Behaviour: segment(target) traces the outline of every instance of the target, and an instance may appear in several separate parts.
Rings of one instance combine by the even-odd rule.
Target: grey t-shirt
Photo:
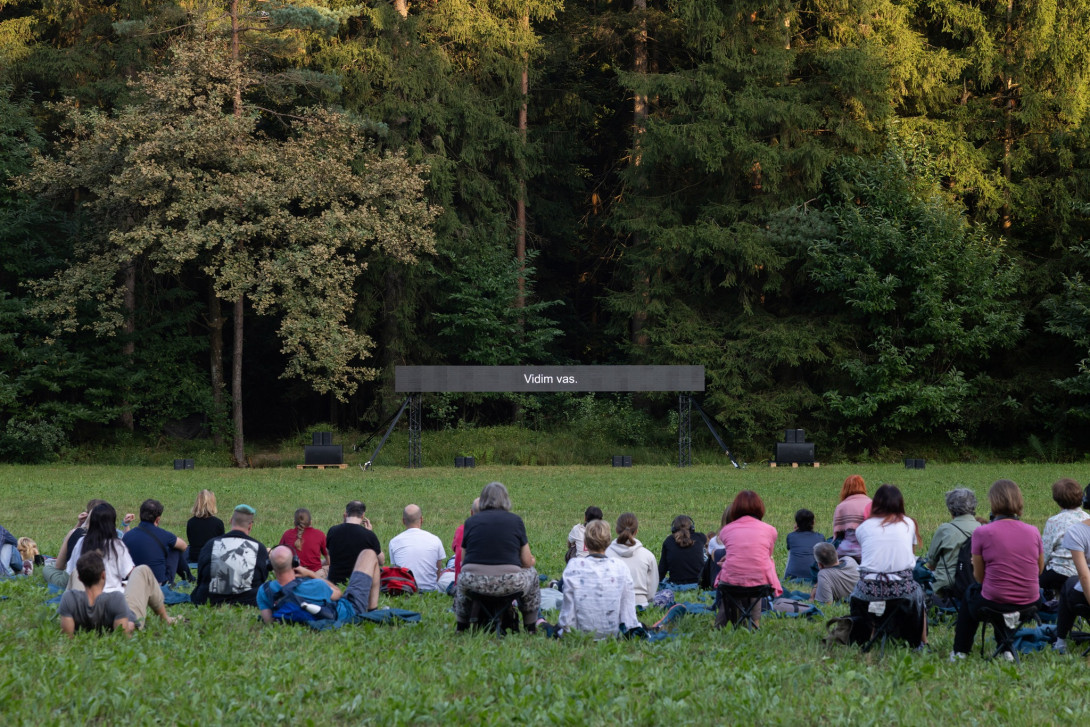
[[[135,617],[129,609],[123,592],[104,592],[100,594],[93,605],[89,605],[85,591],[68,590],[64,593],[58,608],[58,616],[73,618],[77,630],[112,630],[114,623],[123,617],[135,622]]]
[[[1082,552],[1085,556],[1090,555],[1090,527],[1083,522],[1078,522],[1069,528],[1063,538],[1060,547],[1073,552]],[[1084,591],[1080,581],[1075,587],[1079,592]]]
[[[852,593],[859,579],[858,564],[851,556],[841,556],[837,566],[818,570],[814,601],[826,603],[845,599]]]

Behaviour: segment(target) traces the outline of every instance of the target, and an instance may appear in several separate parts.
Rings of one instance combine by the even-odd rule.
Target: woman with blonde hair
[[[311,526],[312,522],[310,510],[304,508],[300,508],[295,511],[293,521],[294,527],[284,532],[278,544],[290,548],[299,560],[299,565],[316,573],[318,577],[324,578],[328,566],[329,558],[325,533],[318,529]]]
[[[225,534],[225,527],[223,521],[217,517],[216,497],[212,490],[202,489],[198,494],[186,527],[186,536],[189,546],[186,552],[186,559],[191,568],[195,568],[204,545],[212,539]]]

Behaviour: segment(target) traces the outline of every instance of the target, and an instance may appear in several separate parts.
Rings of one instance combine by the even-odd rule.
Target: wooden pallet
[[[343,463],[341,464],[317,465],[308,465],[304,464],[296,465],[296,469],[319,469],[323,470],[328,468],[331,469],[345,469],[349,466]]]
[[[792,468],[798,468],[801,464],[794,462],[790,464]],[[821,466],[819,462],[813,462],[811,466],[817,468]],[[770,462],[770,467],[775,468],[779,465],[775,462]]]

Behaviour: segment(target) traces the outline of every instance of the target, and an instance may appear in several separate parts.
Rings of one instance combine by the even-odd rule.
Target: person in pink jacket
[[[765,507],[759,495],[752,490],[742,490],[730,505],[728,520],[719,533],[719,538],[727,552],[714,584],[723,584],[742,587],[769,585],[777,596],[783,592],[772,555],[778,535],[774,527],[762,521],[765,513]],[[756,599],[750,605],[750,617],[756,625],[760,623],[760,601]],[[726,610],[721,607],[716,620],[717,628],[726,625]]]

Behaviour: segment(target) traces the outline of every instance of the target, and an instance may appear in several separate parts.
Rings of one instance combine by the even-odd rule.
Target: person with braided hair
[[[328,571],[329,556],[325,533],[311,526],[312,521],[310,511],[305,508],[298,508],[294,514],[294,527],[284,532],[278,544],[289,548],[299,558],[299,565],[316,573],[316,577],[325,578]]]
[[[620,514],[616,523],[616,537],[607,550],[607,555],[612,558],[620,559],[629,568],[634,586],[636,606],[645,607],[658,589],[659,577],[656,557],[635,537],[638,531],[638,519],[632,512]]]

